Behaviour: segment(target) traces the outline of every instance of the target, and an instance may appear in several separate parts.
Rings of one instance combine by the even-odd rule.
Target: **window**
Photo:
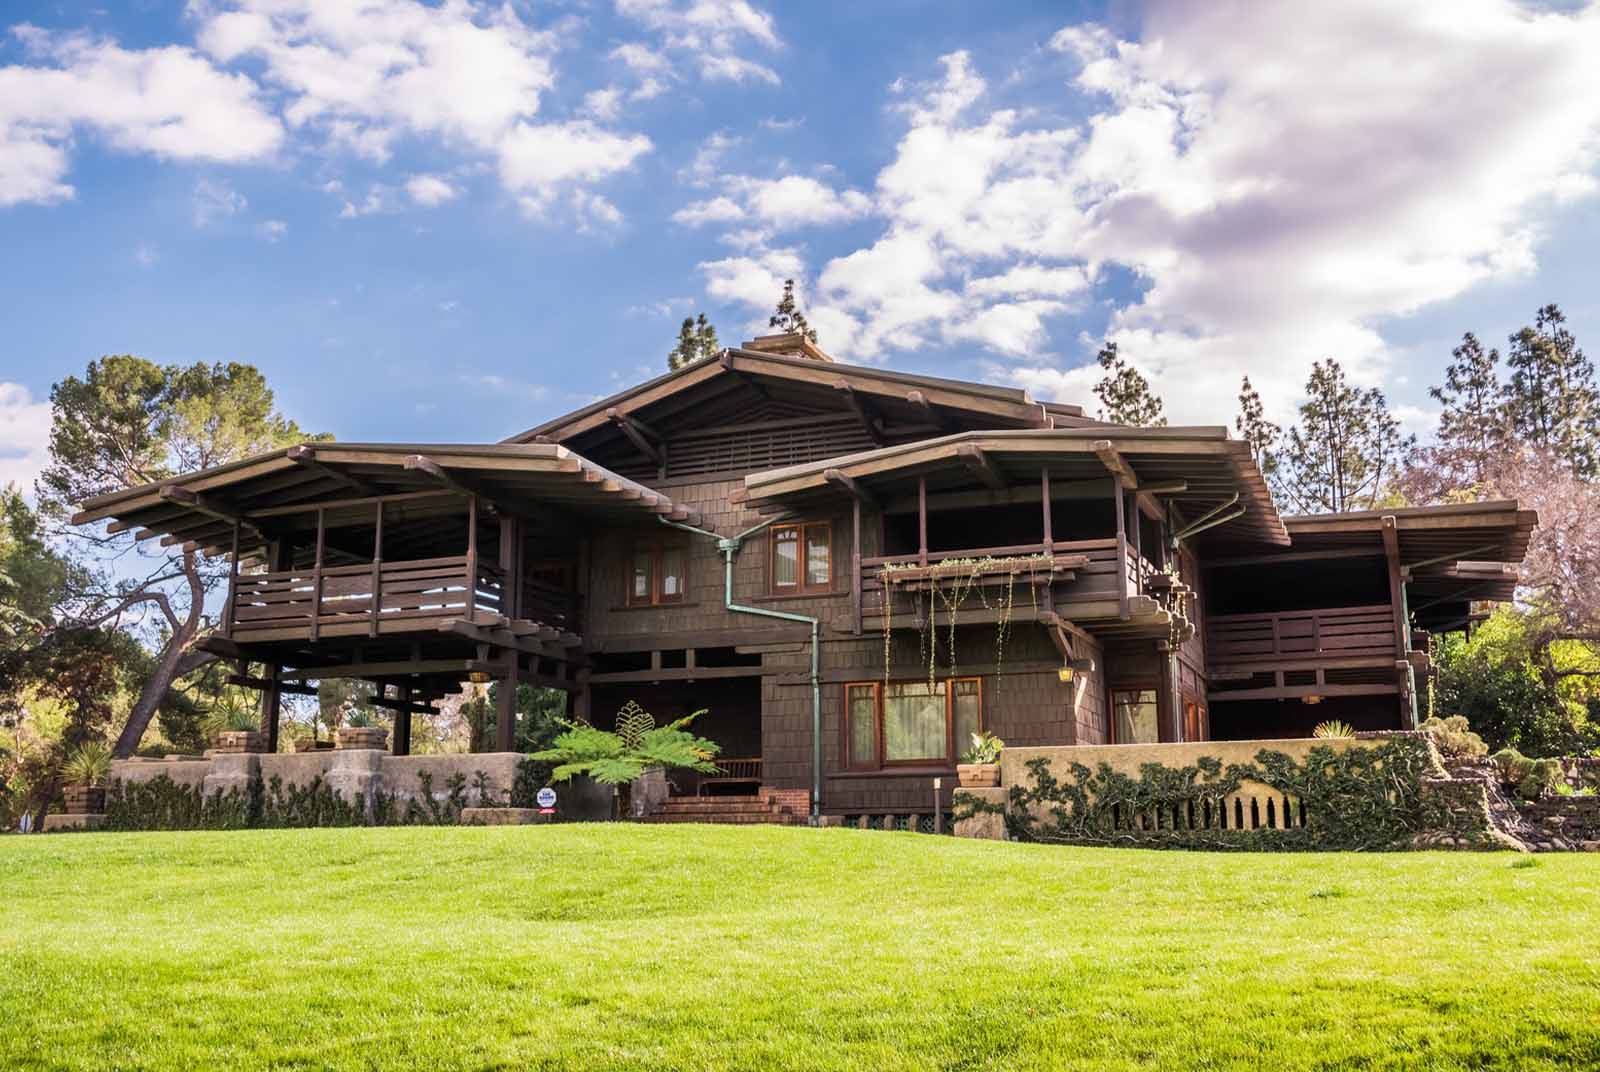
[[[670,543],[641,543],[634,546],[630,562],[627,584],[627,604],[631,606],[644,606],[680,602],[684,599],[686,580],[686,553],[681,545]]]
[[[855,769],[872,769],[899,764],[949,765],[970,745],[970,735],[982,729],[982,686],[978,678],[958,678],[939,681],[853,683],[845,686],[844,766]]]
[[[1112,691],[1113,720],[1113,741],[1118,744],[1141,743],[1157,743],[1159,739],[1157,693],[1152,689],[1118,689]]]
[[[770,588],[773,594],[787,594],[832,591],[832,557],[831,522],[813,522],[773,526],[771,539]]]

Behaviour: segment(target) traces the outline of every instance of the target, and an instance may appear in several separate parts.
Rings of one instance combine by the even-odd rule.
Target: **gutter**
[[[820,618],[790,612],[736,604],[733,598],[733,574],[734,558],[747,537],[779,521],[782,517],[773,517],[731,537],[724,537],[714,532],[658,516],[660,523],[666,526],[714,539],[718,550],[724,556],[725,572],[725,609],[731,612],[743,613],[807,624],[811,631],[810,656],[810,679],[812,695],[812,789],[809,821],[812,826],[819,826],[822,773],[821,715],[819,658]]]

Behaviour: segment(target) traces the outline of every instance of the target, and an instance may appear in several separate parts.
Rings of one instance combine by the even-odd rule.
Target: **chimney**
[[[831,364],[836,360],[813,343],[802,333],[796,332],[784,334],[763,336],[745,342],[741,348],[745,350],[782,356],[809,359]]]

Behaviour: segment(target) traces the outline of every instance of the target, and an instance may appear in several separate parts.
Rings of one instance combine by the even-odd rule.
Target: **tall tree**
[[[1276,457],[1274,451],[1283,431],[1279,425],[1267,419],[1261,397],[1246,375],[1243,379],[1238,397],[1240,410],[1235,422],[1235,428],[1243,439],[1249,443],[1257,465],[1263,474],[1270,477],[1276,469]]]
[[[1162,401],[1153,391],[1148,381],[1137,369],[1122,359],[1115,341],[1107,341],[1098,353],[1097,360],[1105,374],[1093,389],[1101,404],[1100,419],[1114,424],[1144,427],[1166,425]]]
[[[132,546],[133,533],[111,534],[102,525],[85,532],[63,524],[77,504],[94,497],[313,438],[275,410],[272,392],[257,368],[240,363],[164,367],[134,356],[118,355],[91,362],[84,378],[68,377],[53,387],[50,463],[36,484],[42,514],[57,524],[60,536],[101,554],[103,567]],[[86,630],[138,621],[150,606],[160,611],[154,627],[144,624],[146,639],[158,653],[114,748],[118,757],[132,754],[175,680],[206,664],[212,658],[195,646],[206,627],[205,595],[223,577],[220,566],[203,563],[194,552],[174,547],[141,576],[130,579],[126,561],[115,571],[102,567],[78,595],[68,626]]]
[[[809,324],[804,314],[798,307],[794,292],[795,284],[793,278],[784,281],[783,291],[774,313],[769,319],[769,327],[775,329],[780,333],[797,333],[802,335],[815,345],[818,341],[818,334]]]
[[[715,356],[721,350],[715,329],[702,312],[697,318],[686,317],[682,323],[676,346],[668,355],[669,370],[676,371],[687,366]]]
[[[1523,444],[1559,457],[1585,480],[1600,476],[1600,448],[1596,441],[1600,431],[1600,399],[1594,383],[1594,367],[1565,326],[1566,319],[1557,306],[1551,303],[1538,310],[1533,327],[1525,327],[1510,337],[1506,363],[1512,374],[1506,392],[1506,404],[1511,426]]]
[[[1299,406],[1300,423],[1290,428],[1285,449],[1280,455],[1275,486],[1296,511],[1304,513],[1340,512],[1375,508],[1380,503],[1407,452],[1414,448],[1415,437],[1402,434],[1382,392],[1376,388],[1361,389],[1351,386],[1337,360],[1315,362],[1306,385],[1307,400]]]
[[[1501,357],[1496,349],[1485,350],[1473,333],[1466,332],[1460,345],[1452,350],[1452,361],[1446,367],[1443,384],[1431,387],[1429,393],[1441,406],[1435,443],[1425,454],[1426,464],[1440,480],[1481,489],[1489,483],[1493,471],[1509,442],[1508,417],[1503,388],[1496,369]]]

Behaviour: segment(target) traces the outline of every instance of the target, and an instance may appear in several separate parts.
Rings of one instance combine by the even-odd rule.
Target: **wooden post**
[[[854,634],[860,636],[863,631],[862,584],[862,547],[861,504],[859,498],[852,498],[852,609]]]
[[[1382,533],[1387,563],[1389,587],[1395,635],[1395,655],[1397,668],[1404,664],[1408,667],[1409,627],[1404,580],[1401,570],[1397,522],[1395,515],[1384,515],[1381,519]],[[1409,671],[1396,671],[1401,674],[1399,704],[1402,729],[1411,729],[1417,724],[1417,706],[1415,692],[1408,688],[1410,681]]]
[[[477,495],[469,495],[467,499],[468,507],[468,528],[465,570],[466,590],[466,618],[468,622],[476,624],[477,550]]]
[[[941,778],[935,777],[933,781],[933,801],[934,833],[943,834],[943,812],[941,800]]]
[[[1046,555],[1053,556],[1053,523],[1049,473],[1047,467],[1041,467],[1042,531],[1043,548]],[[1046,582],[1043,593],[1043,607],[1048,614],[1054,611],[1053,574]]]
[[[282,667],[278,664],[271,664],[267,678],[269,683],[267,688],[263,690],[261,702],[261,729],[266,733],[267,739],[266,745],[268,754],[274,754],[278,751],[281,698],[279,683]]]
[[[232,638],[235,613],[235,605],[239,566],[240,523],[236,520],[232,526],[230,562],[230,571],[227,596],[223,617],[223,637]]]
[[[515,554],[516,522],[512,518],[502,515],[499,524],[499,539],[498,566],[501,572],[500,613],[507,618],[516,618],[514,577],[516,560]]]
[[[1118,590],[1120,619],[1127,620],[1130,616],[1128,581],[1128,544],[1126,530],[1126,512],[1124,504],[1123,480],[1119,474],[1113,474],[1118,547]]]
[[[322,573],[325,551],[325,510],[320,506],[316,512],[316,538],[313,570],[312,619],[310,631],[310,638],[313,642],[319,640],[320,630],[320,616],[323,588],[323,577]]]
[[[411,750],[412,726],[413,713],[409,706],[412,700],[412,690],[409,684],[401,684],[396,687],[397,698],[402,704],[401,708],[396,709],[394,717],[394,729],[393,754],[399,756],[409,755]]]
[[[928,563],[927,506],[926,477],[918,476],[919,554],[919,565],[926,567]]]
[[[515,746],[516,702],[519,680],[518,654],[515,649],[507,649],[505,655],[508,664],[507,671],[501,681],[497,702],[496,747],[499,752],[512,752]]]
[[[381,578],[383,551],[384,523],[384,502],[380,499],[376,505],[373,557],[370,582],[371,600],[369,636],[377,637],[379,633],[379,624],[382,606],[382,585]]]
[[[1144,583],[1143,579],[1144,565],[1142,554],[1142,518],[1137,501],[1137,497],[1128,499],[1129,511],[1132,524],[1132,549],[1135,574],[1136,590],[1138,594],[1144,594]]]

